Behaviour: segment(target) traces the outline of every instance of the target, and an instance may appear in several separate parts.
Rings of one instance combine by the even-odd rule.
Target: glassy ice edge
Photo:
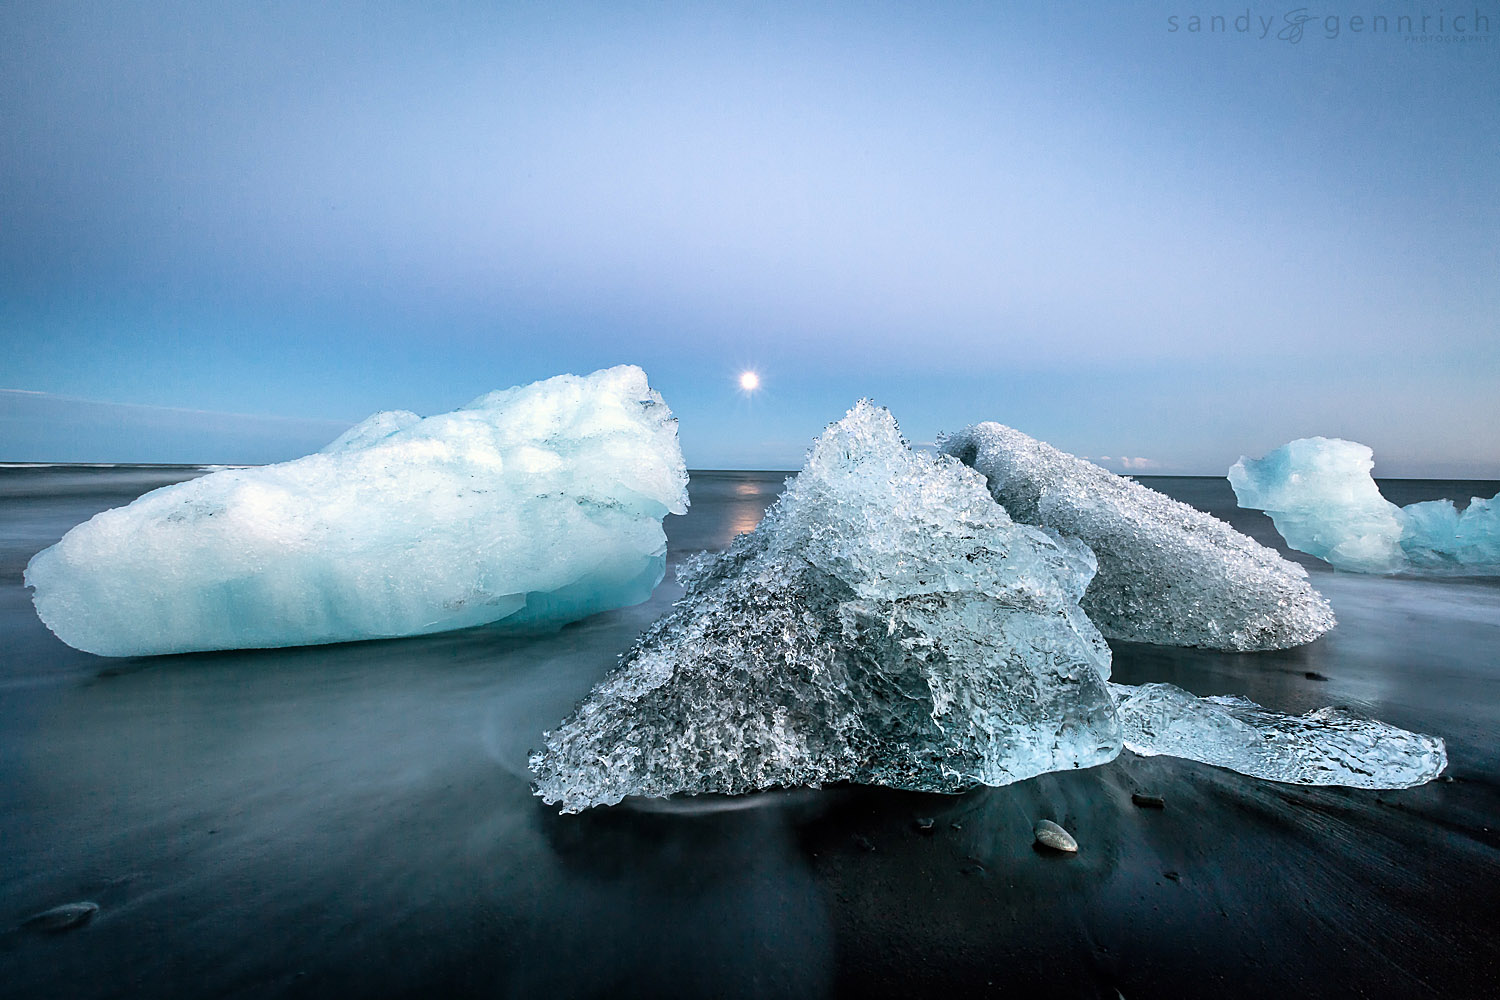
[[[758,526],[721,555],[697,555],[679,573],[689,593],[624,656],[621,664],[532,758],[538,795],[570,812],[636,795],[718,792],[847,781],[929,791],[956,791],[979,784],[1001,785],[1053,770],[1104,763],[1118,754],[1122,739],[1106,680],[1110,650],[1076,604],[1095,568],[1088,549],[1013,521],[988,495],[981,477],[951,459],[917,454],[906,446],[890,413],[863,400],[815,442],[804,468]]]
[[[1208,514],[1003,425],[987,421],[943,437],[939,447],[985,475],[991,495],[1016,519],[1081,540],[1097,554],[1099,568],[1082,601],[1083,609],[1106,636],[1132,641],[1244,651],[1285,648],[1308,643],[1333,628],[1336,622],[1330,606],[1309,584],[1305,570]]]
[[[1383,498],[1372,476],[1373,450],[1362,444],[1335,438],[1316,437],[1292,441],[1259,459],[1242,457],[1227,473],[1240,507],[1265,511],[1289,546],[1322,559],[1341,570],[1369,573],[1413,573],[1500,576],[1500,498],[1474,498],[1461,513],[1452,500],[1430,501],[1399,507]]]
[[[1137,754],[1182,757],[1234,770],[1254,777],[1305,785],[1340,785],[1373,789],[1410,787],[1434,780],[1448,764],[1443,740],[1407,731],[1378,721],[1361,719],[1335,708],[1322,708],[1297,717],[1274,713],[1241,696],[1196,697],[1170,684],[1153,683],[1134,687],[1113,684],[1126,747]]]
[[[754,532],[739,537],[727,552],[691,557],[678,573],[688,593],[621,658],[621,663],[531,758],[536,794],[568,813],[634,796],[719,793],[843,781],[940,792],[1012,782],[1046,772],[1106,763],[1128,738],[1139,751],[1187,757],[1282,781],[1396,788],[1435,778],[1445,762],[1441,741],[1326,709],[1298,718],[1279,716],[1239,699],[1199,699],[1166,685],[1108,686],[1110,652],[1078,604],[1095,576],[1095,555],[1082,542],[1015,521],[990,495],[985,478],[949,457],[912,453],[888,411],[863,400],[816,441],[802,470]],[[1185,546],[1193,579],[1206,572],[1204,547],[1280,572],[1232,540]],[[1219,529],[1182,518],[1176,530],[1222,537]],[[1166,592],[1202,602],[1201,592],[1173,580]],[[1164,536],[1163,513],[1137,530]],[[1095,537],[1130,537],[1115,521]],[[1309,613],[1303,621],[1331,628],[1332,619]],[[1137,494],[1114,491],[1118,510]],[[1224,600],[1244,622],[1244,605]],[[1328,609],[1310,589],[1313,611]]]
[[[482,396],[460,410],[423,419],[406,411],[376,413],[317,454],[271,466],[227,470],[150,492],[127,506],[101,513],[31,559],[25,574],[39,617],[66,643],[89,652],[117,656],[247,647],[273,647],[430,633],[505,620],[508,625],[560,623],[647,599],[664,572],[666,541],[660,519],[687,509],[686,473],[673,414],[636,366],[620,366],[583,377],[567,375]]]

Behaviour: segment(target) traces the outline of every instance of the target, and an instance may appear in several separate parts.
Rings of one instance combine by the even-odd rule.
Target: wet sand
[[[1241,693],[1283,712],[1336,704],[1448,740],[1451,780],[1387,793],[1266,783],[1192,762],[1125,755],[1110,765],[952,797],[848,787],[618,807],[561,817],[529,795],[525,754],[612,665],[617,653],[680,593],[670,579],[646,605],[598,616],[545,637],[508,637],[490,630],[303,649],[107,661],[65,648],[35,618],[19,578],[27,557],[77,521],[188,471],[76,470],[68,474],[0,470],[0,891],[0,994],[7,997],[512,996],[704,997],[1041,995],[1063,997],[1492,997],[1500,988],[1500,581],[1385,579],[1336,574],[1306,559],[1342,624],[1312,646],[1280,653],[1228,654],[1114,643],[1117,680],[1169,680],[1200,694]],[[783,474],[694,474],[692,513],[668,522],[672,560],[748,529],[779,490]],[[1144,479],[1272,543],[1277,537],[1262,514],[1238,511],[1223,480]],[[53,935],[20,927],[29,914],[84,898],[102,907],[85,927]],[[1381,483],[1394,502],[1496,492],[1496,484]],[[1079,839],[1078,856],[1055,856],[1033,846],[1031,825],[1054,818]],[[1164,810],[1133,805],[1132,792],[1163,796]]]

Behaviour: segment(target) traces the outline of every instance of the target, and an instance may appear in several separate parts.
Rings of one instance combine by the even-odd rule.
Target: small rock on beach
[[[1078,849],[1078,844],[1071,834],[1059,825],[1049,820],[1040,820],[1034,828],[1034,835],[1037,843],[1057,851],[1072,853],[1076,853]]]
[[[24,926],[30,929],[48,932],[60,932],[73,929],[84,925],[96,915],[99,910],[98,904],[88,901],[60,905],[27,918],[24,922]]]

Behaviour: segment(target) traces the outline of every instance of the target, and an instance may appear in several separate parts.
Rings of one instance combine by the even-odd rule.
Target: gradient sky
[[[625,362],[642,364],[677,414],[690,467],[796,468],[811,437],[863,394],[891,407],[914,442],[981,419],[1000,420],[1117,469],[1222,474],[1232,461],[1304,435],[1340,435],[1372,445],[1383,475],[1500,476],[1500,2],[1478,5],[1490,23],[1476,40],[1414,40],[1396,29],[1397,15],[1474,19],[1471,4],[1339,3],[1312,8],[1300,42],[1279,39],[1289,7],[1239,4],[377,4],[19,3],[0,5],[0,389],[0,429],[0,460],[268,461],[302,454],[375,409],[449,410],[493,388]],[[746,399],[735,384],[741,368],[760,370],[765,389]],[[1218,14],[1229,31],[1190,33],[1188,17]]]

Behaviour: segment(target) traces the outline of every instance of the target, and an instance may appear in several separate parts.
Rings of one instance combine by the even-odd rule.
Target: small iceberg
[[[657,621],[531,760],[538,796],[570,813],[636,796],[751,790],[845,781],[951,793],[979,784],[1002,785],[1046,772],[1103,763],[1120,753],[1121,735],[1109,689],[1110,650],[1077,604],[1096,567],[1088,549],[1013,520],[987,493],[982,477],[950,458],[912,452],[889,412],[863,400],[816,441],[802,470],[757,527],[722,554],[694,556],[678,574],[688,592],[670,614]]]
[[[1430,501],[1399,507],[1384,498],[1372,476],[1373,450],[1366,445],[1335,438],[1316,437],[1292,441],[1259,459],[1241,457],[1227,473],[1240,507],[1265,511],[1290,548],[1316,556],[1341,570],[1375,574],[1403,572],[1468,575],[1500,575],[1500,498],[1474,498],[1461,513],[1452,500]]]
[[[985,475],[991,495],[1016,519],[1082,541],[1098,556],[1098,572],[1083,598],[1083,609],[1107,637],[1139,642],[1243,651],[1287,648],[1311,642],[1336,625],[1330,606],[1308,583],[1306,571],[1208,514],[1003,425],[986,421],[944,438],[940,448]]]
[[[424,419],[405,411],[378,412],[315,455],[266,467],[229,469],[150,492],[127,506],[98,514],[31,559],[24,576],[40,618],[67,644],[95,654],[120,656],[325,643],[430,633],[503,621],[510,625],[558,624],[647,599],[664,572],[666,544],[661,518],[687,510],[686,473],[673,414],[638,367],[622,366],[583,376],[565,375],[483,396],[459,410]]]

